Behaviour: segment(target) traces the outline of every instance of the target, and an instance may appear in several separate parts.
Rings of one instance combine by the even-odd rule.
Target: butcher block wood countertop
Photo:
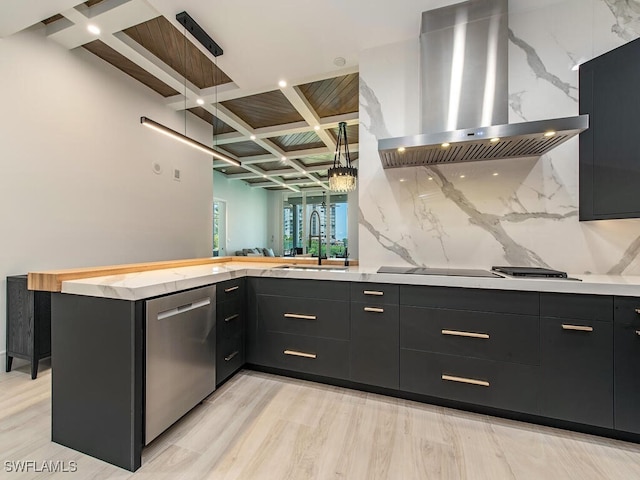
[[[32,272],[28,272],[28,289],[42,291],[61,292],[63,281],[140,272],[192,266],[232,262],[253,262],[283,264],[312,265],[317,263],[317,258],[279,257],[232,256],[227,257],[213,257],[140,263],[78,268]],[[344,259],[322,259],[322,265],[340,265],[344,264]],[[357,261],[350,260],[350,265],[358,265]]]

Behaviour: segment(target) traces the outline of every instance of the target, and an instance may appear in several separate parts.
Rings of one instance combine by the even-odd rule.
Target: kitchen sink
[[[281,265],[283,266],[272,267],[275,269],[279,269],[297,271],[319,271],[340,272],[344,272],[348,271],[348,267],[335,266],[331,265]]]

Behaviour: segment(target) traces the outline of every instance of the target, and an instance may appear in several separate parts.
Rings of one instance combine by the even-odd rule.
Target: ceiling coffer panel
[[[221,104],[243,120],[253,128],[258,128],[277,125],[282,125],[302,121],[304,120],[298,111],[294,108],[281,91],[277,90],[269,92],[221,102]]]
[[[232,81],[226,74],[185,36],[182,31],[173,26],[165,17],[160,16],[135,26],[126,29],[122,31],[174,70],[201,89],[228,83]]]
[[[200,107],[194,107],[187,110],[205,121],[213,126],[213,134],[215,135],[227,133],[232,133],[236,131],[231,127],[216,117],[204,108]]]
[[[346,127],[347,137],[349,144],[358,143],[359,141],[359,127],[358,123],[353,125],[349,125]],[[339,131],[338,127],[329,130],[334,139],[337,140],[338,136],[338,131]]]
[[[87,44],[83,45],[84,48],[117,68],[155,91],[165,97],[173,96],[178,94],[178,92],[140,67],[136,64],[99,40],[95,40]]]
[[[325,146],[324,142],[317,136],[315,132],[311,131],[312,132],[305,132],[275,137],[269,139],[280,148],[285,151],[288,152],[307,149],[320,148]]]
[[[359,77],[357,73],[347,75],[318,81],[298,86],[299,89],[309,102],[320,118],[356,112],[359,110],[358,100],[359,92]]]
[[[252,141],[245,141],[243,142],[231,143],[218,146],[219,148],[238,157],[244,157],[258,155],[268,154],[269,152],[254,142]]]

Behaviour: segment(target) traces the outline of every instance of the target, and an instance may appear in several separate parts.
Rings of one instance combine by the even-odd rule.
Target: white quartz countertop
[[[279,264],[257,262],[232,262],[157,270],[72,280],[62,282],[62,293],[128,300],[140,300],[241,277],[262,277],[340,281],[384,283],[471,288],[608,295],[631,296],[640,296],[640,276],[574,275],[569,276],[583,280],[500,278],[397,274],[377,274],[377,268],[350,267],[345,271],[337,271],[333,268],[327,267],[323,270],[291,270],[274,268]]]

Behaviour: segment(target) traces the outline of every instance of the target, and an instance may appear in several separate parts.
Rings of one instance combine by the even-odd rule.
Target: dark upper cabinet
[[[640,217],[640,197],[637,193],[637,186],[640,182],[640,123],[639,118],[640,104],[640,38],[580,65],[579,114],[589,114],[589,129],[580,134],[579,187],[579,220],[592,220]]]

